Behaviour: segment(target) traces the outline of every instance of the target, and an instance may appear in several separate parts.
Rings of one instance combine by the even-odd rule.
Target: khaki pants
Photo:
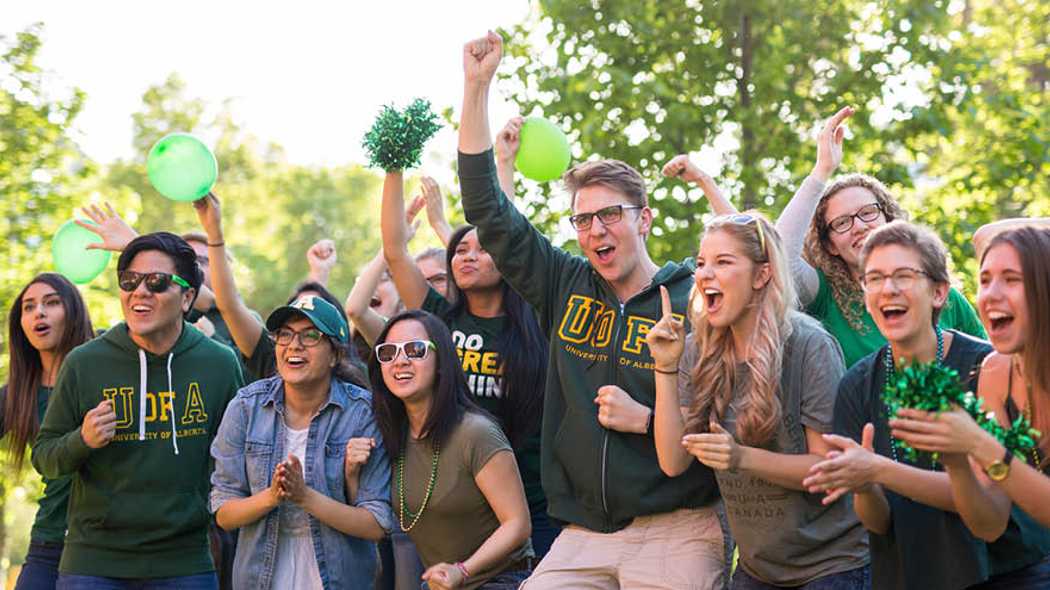
[[[566,527],[557,538],[546,556],[539,564],[530,578],[521,586],[521,590],[536,590],[578,588],[602,590],[611,589],[713,590],[722,588],[726,569],[722,529],[715,508],[683,509],[669,513],[639,517],[624,529],[613,533],[603,534],[573,525]]]

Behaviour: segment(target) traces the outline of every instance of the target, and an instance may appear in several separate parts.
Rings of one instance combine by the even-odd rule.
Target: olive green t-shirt
[[[408,532],[426,568],[438,563],[454,563],[467,560],[501,524],[475,481],[475,477],[496,453],[511,451],[509,443],[499,426],[490,419],[476,412],[467,412],[440,451],[435,484],[430,498],[417,522]],[[418,441],[408,437],[405,450],[403,482],[406,512],[402,515],[396,463],[393,470],[392,491],[392,506],[407,527],[412,521],[409,515],[419,510],[425,496],[433,463],[433,452],[428,440]],[[531,543],[527,538],[524,543],[491,568],[473,573],[462,588],[472,590],[523,558],[533,556]]]
[[[847,370],[863,358],[886,344],[873,319],[861,303],[859,305],[861,314],[862,330],[855,330],[849,323],[833,296],[831,287],[824,273],[818,269],[819,287],[816,297],[805,309],[806,313],[819,320],[830,334],[836,338],[842,349]],[[974,309],[961,293],[951,287],[945,306],[937,323],[944,329],[954,329],[977,338],[986,340],[987,336]]]
[[[501,414],[502,392],[502,365],[497,345],[500,335],[506,330],[508,321],[506,316],[487,318],[475,316],[465,311],[453,317],[449,317],[450,303],[431,287],[421,308],[444,319],[451,332],[472,399],[482,408],[498,418]],[[530,510],[533,514],[546,512],[546,501],[540,477],[540,431],[537,426],[536,431],[526,438],[515,454]],[[542,396],[544,392],[538,391],[535,395]]]

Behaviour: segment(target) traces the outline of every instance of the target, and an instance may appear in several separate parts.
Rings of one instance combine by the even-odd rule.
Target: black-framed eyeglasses
[[[754,224],[759,241],[760,247],[764,256],[769,257],[766,248],[766,241],[762,225],[758,218],[752,215],[744,213],[729,216],[728,221],[735,224],[742,225],[747,225]]]
[[[912,288],[920,276],[930,277],[930,274],[920,269],[906,267],[902,267],[895,270],[888,275],[877,271],[866,272],[861,278],[862,287],[865,291],[876,292],[882,290],[888,278],[896,287],[901,290],[908,290]]]
[[[569,220],[573,227],[578,231],[587,231],[591,226],[593,220],[596,216],[604,226],[612,225],[621,221],[624,210],[643,209],[644,207],[640,205],[629,205],[619,204],[603,208],[594,212],[577,214],[570,217]]]
[[[161,272],[141,273],[129,270],[118,271],[118,285],[121,290],[128,292],[133,292],[144,280],[148,291],[155,293],[161,293],[167,291],[171,284],[174,283],[184,288],[190,288],[190,284],[186,280],[179,276],[174,274]]]
[[[852,214],[842,215],[831,220],[828,224],[828,228],[836,233],[842,234],[851,230],[854,224],[856,219],[866,222],[870,222],[875,220],[884,212],[883,207],[880,203],[872,203],[862,207]]]
[[[324,334],[319,330],[315,328],[308,328],[301,331],[297,331],[290,328],[283,327],[271,333],[274,340],[278,345],[285,346],[291,345],[293,341],[297,336],[302,347],[312,347],[318,345],[324,338]]]
[[[436,345],[432,341],[426,340],[413,340],[400,343],[388,342],[380,344],[375,347],[375,351],[377,359],[380,363],[385,364],[390,363],[395,361],[399,353],[403,352],[406,358],[410,360],[422,360],[426,358],[429,349],[436,349]]]

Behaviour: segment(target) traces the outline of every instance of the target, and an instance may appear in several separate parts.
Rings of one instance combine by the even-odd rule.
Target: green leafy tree
[[[720,144],[723,168],[716,178],[741,208],[763,207],[775,215],[811,168],[815,154],[812,138],[820,123],[843,105],[857,106],[842,171],[857,170],[877,176],[899,194],[912,194],[920,149],[946,130],[945,117],[956,95],[941,91],[943,81],[936,76],[947,67],[964,79],[956,83],[967,86],[991,48],[975,45],[960,57],[959,49],[972,41],[958,32],[965,18],[961,3],[884,0],[872,3],[858,0],[751,0],[744,2],[701,0],[642,0],[633,2],[545,0],[539,16],[513,29],[502,83],[525,114],[542,113],[568,129],[578,158],[603,157],[623,159],[641,169],[651,182],[653,203],[658,212],[651,248],[657,258],[688,256],[696,249],[697,229],[707,208],[698,190],[683,190],[679,181],[659,178],[659,167],[674,155]],[[538,214],[550,232],[558,214]],[[1017,8],[1031,13],[1037,3],[1015,2]],[[532,201],[540,211],[546,206],[534,193]],[[923,157],[940,159],[939,149]]]

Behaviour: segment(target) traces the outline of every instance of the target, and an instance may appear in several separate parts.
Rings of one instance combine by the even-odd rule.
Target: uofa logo
[[[584,344],[599,349],[604,348],[610,343],[616,318],[616,310],[595,299],[574,293],[570,298],[559,327],[558,334],[561,339],[572,344]],[[645,349],[645,338],[651,328],[655,325],[657,320],[645,316],[626,315],[625,320],[625,328],[620,346],[623,352],[634,354],[642,354]],[[682,315],[674,314],[676,318],[683,319]]]
[[[169,422],[177,402],[180,406],[180,412],[176,415],[181,426],[207,422],[208,417],[198,383],[191,382],[185,395],[176,399],[175,392],[146,392],[146,407],[145,422]],[[132,427],[138,414],[139,404],[135,389],[131,387],[105,388],[102,393],[105,398],[112,401],[117,418],[116,429],[122,429]]]

